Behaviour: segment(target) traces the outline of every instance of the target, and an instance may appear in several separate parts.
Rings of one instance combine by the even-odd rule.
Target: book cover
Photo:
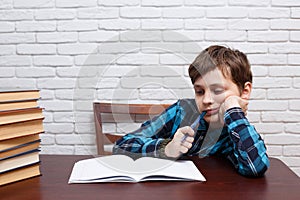
[[[14,102],[19,101],[32,100],[36,100],[40,98],[40,95],[39,90],[21,90],[17,91],[0,91],[0,102]]]
[[[37,100],[29,100],[27,101],[23,101],[7,102],[0,102],[0,111],[6,111],[20,109],[35,108],[39,107],[38,106]]]

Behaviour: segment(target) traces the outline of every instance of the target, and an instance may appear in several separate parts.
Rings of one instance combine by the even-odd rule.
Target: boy
[[[144,122],[140,128],[132,133],[126,135],[118,141],[116,143],[113,149],[113,154],[128,154],[135,157],[142,156],[148,156],[172,159],[176,159],[183,155],[191,156],[194,155],[201,157],[218,154],[224,156],[232,162],[238,173],[245,176],[259,176],[263,175],[269,166],[269,162],[264,142],[254,128],[249,122],[246,117],[248,102],[252,88],[252,75],[249,63],[245,54],[237,50],[233,50],[222,46],[210,46],[199,54],[189,68],[189,75],[193,84],[195,93],[195,99],[183,99],[172,105],[164,112],[150,121]]]

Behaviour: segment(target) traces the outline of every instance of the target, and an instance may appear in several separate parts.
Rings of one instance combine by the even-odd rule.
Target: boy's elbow
[[[249,177],[259,177],[263,176],[268,169],[269,167],[269,161],[266,163],[261,163],[259,166],[251,168],[252,167],[247,167],[243,169],[240,168],[238,171],[238,173],[244,176]]]

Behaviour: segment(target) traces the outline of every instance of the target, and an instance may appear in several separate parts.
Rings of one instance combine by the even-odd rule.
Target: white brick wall
[[[300,174],[300,10],[300,0],[217,0],[211,1],[201,0],[40,0],[0,0],[0,89],[40,89],[42,97],[39,103],[44,108],[46,133],[42,135],[42,154],[80,154],[95,153],[94,134],[95,130],[93,122],[92,105],[93,100],[173,103],[177,98],[193,97],[193,93],[187,72],[188,65],[203,48],[213,44],[221,44],[242,50],[247,53],[254,72],[254,86],[248,116],[266,141],[269,155],[280,158],[290,166],[296,173]],[[113,131],[123,127],[107,125],[106,129]],[[131,129],[125,123],[123,129]]]

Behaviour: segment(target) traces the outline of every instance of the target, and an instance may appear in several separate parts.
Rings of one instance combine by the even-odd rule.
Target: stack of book
[[[39,155],[40,139],[39,134],[44,132],[43,125],[43,121],[44,117],[42,112],[42,108],[39,107],[37,102],[40,97],[40,94],[38,90],[28,90],[24,91],[10,91],[0,92],[0,185],[3,185],[40,175],[39,162],[40,164]]]

